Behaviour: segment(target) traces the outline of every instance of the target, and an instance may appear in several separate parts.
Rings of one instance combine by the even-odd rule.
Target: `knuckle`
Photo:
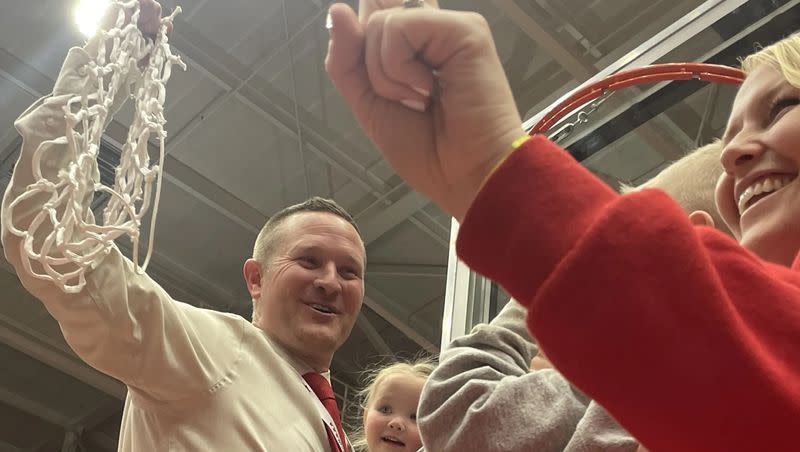
[[[375,33],[380,31],[383,27],[386,20],[387,15],[387,11],[378,11],[371,15],[367,20],[365,29],[367,33]]]
[[[467,16],[465,22],[467,23],[482,33],[487,34],[491,34],[491,30],[490,26],[488,22],[484,16],[476,12],[468,12],[464,13]]]

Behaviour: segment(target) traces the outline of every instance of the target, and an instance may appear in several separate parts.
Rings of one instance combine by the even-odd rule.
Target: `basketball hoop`
[[[699,80],[715,83],[735,85],[741,84],[745,77],[744,72],[737,68],[721,65],[702,63],[668,63],[653,65],[622,71],[580,88],[547,112],[529,131],[530,135],[545,134],[562,119],[579,108],[586,107],[578,112],[578,117],[575,122],[566,124],[551,135],[551,139],[563,138],[578,124],[587,122],[587,117],[598,108],[610,95],[616,91],[636,85],[678,80]]]

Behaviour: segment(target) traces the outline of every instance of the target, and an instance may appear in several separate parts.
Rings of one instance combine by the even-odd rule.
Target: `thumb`
[[[372,90],[370,85],[364,61],[365,33],[356,13],[348,5],[339,3],[333,5],[329,8],[328,25],[330,29],[330,38],[327,56],[325,62],[325,67],[333,83],[350,106],[357,110],[357,101]]]
[[[707,212],[701,210],[697,210],[692,212],[689,216],[690,222],[697,226],[704,226],[715,227],[715,223],[713,217]]]

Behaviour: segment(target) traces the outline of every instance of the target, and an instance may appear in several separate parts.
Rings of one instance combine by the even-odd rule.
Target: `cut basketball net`
[[[153,41],[146,39],[137,26],[140,10],[139,0],[112,0],[110,7],[117,20],[109,30],[98,31],[98,52],[81,71],[86,71],[89,82],[85,91],[71,98],[64,107],[66,126],[65,135],[43,143],[34,151],[32,167],[35,182],[10,203],[5,219],[7,230],[23,239],[20,244],[23,267],[36,278],[52,281],[68,294],[80,291],[86,283],[85,273],[113,248],[115,238],[128,235],[132,242],[133,262],[137,271],[144,272],[152,254],[155,223],[160,196],[166,137],[164,112],[165,84],[170,77],[173,63],[187,69],[180,58],[172,53],[168,43],[167,31],[180,7],[161,21],[160,29]],[[114,99],[134,76],[137,80],[133,93],[135,100],[135,115],[122,150],[112,189],[101,184],[97,159],[105,126],[113,113]],[[47,199],[28,226],[21,229],[14,227],[14,210],[21,202],[35,197]],[[42,176],[47,167],[46,151],[54,145],[67,146],[68,162],[53,178]],[[153,204],[147,252],[143,264],[139,266],[139,243],[141,220]],[[111,195],[104,210],[102,224],[95,224],[90,202],[97,191]],[[160,155],[158,164],[151,165],[148,153],[148,141],[152,133],[159,138]],[[145,58],[149,58],[144,66],[138,66]],[[52,154],[53,160],[62,157]]]
[[[667,63],[653,65],[622,71],[595,82],[579,88],[566,98],[550,109],[529,131],[530,135],[547,133],[564,118],[577,109],[582,108],[578,113],[575,121],[564,124],[555,131],[551,133],[550,138],[556,141],[569,135],[576,125],[587,122],[589,115],[593,112],[615,91],[636,85],[666,81],[695,79],[716,83],[739,85],[744,80],[745,74],[739,69],[727,66],[704,63]]]

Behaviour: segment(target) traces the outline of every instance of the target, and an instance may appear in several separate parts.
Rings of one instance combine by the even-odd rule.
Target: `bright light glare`
[[[110,3],[110,0],[80,0],[74,12],[75,21],[79,28],[80,32],[88,38],[94,35],[104,14]]]

